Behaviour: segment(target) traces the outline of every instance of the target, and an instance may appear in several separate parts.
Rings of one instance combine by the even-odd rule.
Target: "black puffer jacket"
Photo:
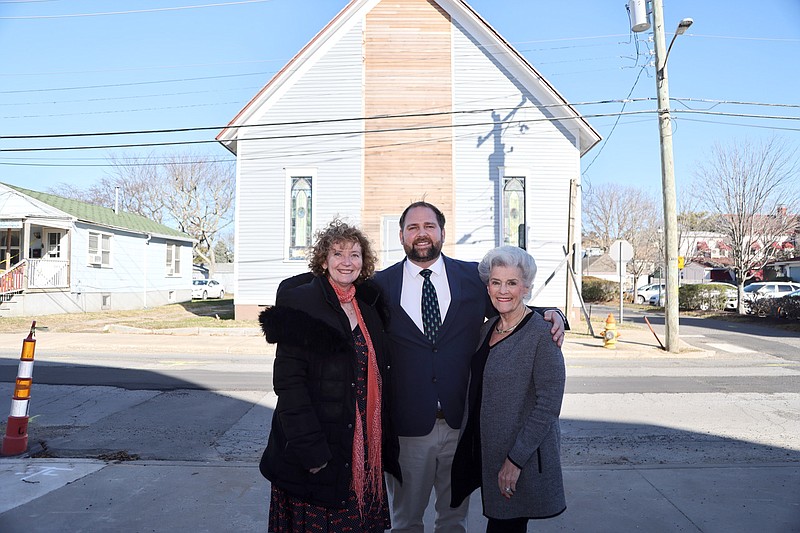
[[[278,344],[273,372],[273,383],[278,399],[267,447],[261,459],[260,470],[272,483],[304,501],[328,507],[345,507],[351,480],[351,463],[355,416],[355,378],[357,365],[354,344],[348,321],[329,282],[322,276],[307,283],[279,292],[277,305],[262,312],[259,319],[268,342]],[[383,384],[382,391],[382,457],[384,470],[401,479],[398,460],[399,444],[389,422],[390,363],[382,322],[377,311],[381,293],[369,280],[358,285],[356,297],[375,350]],[[317,474],[311,474],[308,469],[326,464]]]

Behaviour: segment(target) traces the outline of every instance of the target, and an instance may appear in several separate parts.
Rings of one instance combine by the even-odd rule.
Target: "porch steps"
[[[24,294],[16,292],[17,293],[7,293],[0,295],[0,318],[5,317],[13,317],[20,316],[19,313],[18,305],[24,297]]]

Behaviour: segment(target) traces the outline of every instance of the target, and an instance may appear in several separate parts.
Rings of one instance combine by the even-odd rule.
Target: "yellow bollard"
[[[616,349],[617,338],[621,336],[620,335],[616,327],[616,323],[614,318],[612,314],[609,314],[606,320],[605,325],[605,329],[601,334],[603,338],[604,347],[608,349]]]

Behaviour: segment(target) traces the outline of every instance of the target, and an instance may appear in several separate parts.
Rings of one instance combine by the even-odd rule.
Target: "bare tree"
[[[152,156],[138,156],[128,157],[112,155],[109,161],[112,166],[107,175],[85,189],[81,189],[70,184],[60,183],[48,190],[53,194],[113,209],[116,205],[123,211],[140,215],[163,224],[165,214],[163,199],[166,192],[162,175],[162,165]]]
[[[657,255],[657,231],[660,209],[656,201],[639,188],[611,184],[601,188],[593,187],[589,194],[584,195],[583,212],[584,232],[595,236],[601,248],[607,251],[614,240],[625,239],[632,245],[634,253],[632,260],[628,264],[628,271],[633,273],[635,283],[640,276],[652,268]]]
[[[784,239],[794,234],[798,224],[797,210],[800,205],[800,188],[798,181],[797,151],[780,139],[772,138],[761,142],[737,141],[727,146],[715,145],[709,161],[699,166],[696,174],[703,197],[712,213],[716,216],[717,231],[724,234],[732,249],[731,256],[738,289],[738,312],[744,313],[743,291],[744,283],[769,262],[775,258]]]
[[[191,155],[177,155],[170,158],[164,165],[168,180],[167,186],[170,193],[164,200],[166,210],[177,223],[181,230],[197,239],[194,249],[195,255],[208,264],[211,273],[215,272],[216,256],[214,252],[222,231],[232,222],[231,216],[235,194],[233,165],[229,163],[222,163]]]
[[[104,205],[114,206],[116,189],[119,186],[119,205],[122,210],[135,213],[161,223],[165,221],[165,205],[163,200],[168,192],[163,175],[163,164],[152,155],[127,157],[114,155],[109,159],[113,166],[108,175],[101,179],[99,183],[90,187],[89,191],[97,198],[102,199]]]
[[[83,191],[68,184],[61,184],[49,190],[54,194],[112,208],[117,201],[121,210],[141,215],[154,221],[175,227],[197,240],[193,247],[194,257],[207,264],[211,273],[215,272],[216,258],[215,252],[221,233],[232,221],[235,189],[233,164],[221,163],[202,156],[190,154],[181,154],[160,158],[151,156],[111,157],[112,167],[109,174]]]

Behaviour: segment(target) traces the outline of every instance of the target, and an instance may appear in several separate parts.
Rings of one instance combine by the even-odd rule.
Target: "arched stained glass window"
[[[307,249],[312,245],[312,177],[291,177],[290,241],[289,252],[289,259],[305,259]]]
[[[526,222],[525,217],[525,177],[505,177],[503,185],[503,244],[517,246],[526,249],[525,226]]]

